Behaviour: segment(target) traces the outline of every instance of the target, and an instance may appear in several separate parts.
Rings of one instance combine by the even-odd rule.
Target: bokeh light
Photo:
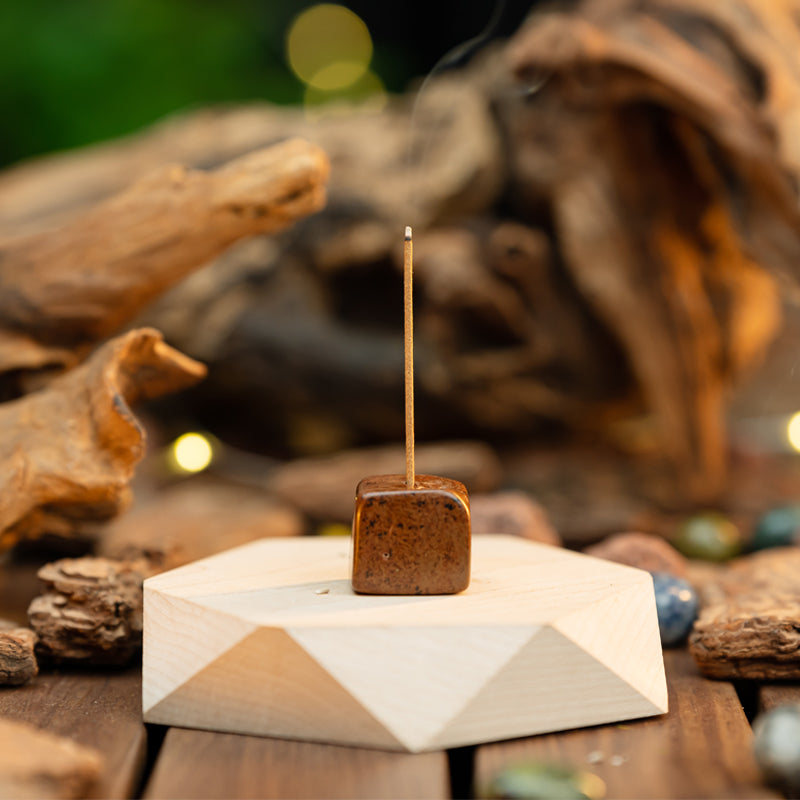
[[[796,412],[790,419],[787,428],[787,434],[789,442],[796,451],[800,452],[800,412]]]
[[[287,37],[287,55],[290,66],[301,81],[308,85],[324,91],[338,90],[355,84],[368,70],[372,56],[373,48],[372,40],[366,24],[355,13],[340,5],[326,3],[313,6],[300,14],[291,24]]]
[[[172,467],[177,471],[187,473],[197,473],[202,471],[210,465],[214,456],[214,450],[209,438],[199,433],[192,432],[181,435],[171,445],[169,449],[169,460]]]
[[[388,95],[381,79],[369,69],[357,82],[342,90],[332,91],[323,91],[314,86],[308,86],[304,95],[304,103],[308,116],[313,118],[316,113],[334,114],[339,113],[350,113],[356,109],[363,111],[379,112],[384,109],[388,101]]]

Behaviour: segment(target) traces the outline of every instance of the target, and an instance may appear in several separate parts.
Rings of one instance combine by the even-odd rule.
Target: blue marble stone
[[[753,725],[754,737],[753,745],[755,758],[767,782],[780,788],[791,797],[797,797],[800,790],[800,705],[789,704],[776,708],[757,717]]]
[[[800,531],[800,505],[788,505],[774,508],[763,514],[757,522],[751,545],[752,550],[758,550],[773,547],[791,545]]]
[[[663,646],[668,647],[680,644],[688,635],[697,616],[699,606],[697,594],[690,584],[684,580],[667,573],[657,572],[652,573],[661,641]]]

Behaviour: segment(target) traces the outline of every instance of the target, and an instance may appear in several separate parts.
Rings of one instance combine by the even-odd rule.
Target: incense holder
[[[469,500],[466,488],[458,481],[430,475],[416,475],[413,488],[408,486],[404,475],[382,475],[363,479],[357,486],[353,530],[352,585],[354,591],[363,594],[398,595],[421,595],[454,594],[468,588],[470,577],[471,535]]]

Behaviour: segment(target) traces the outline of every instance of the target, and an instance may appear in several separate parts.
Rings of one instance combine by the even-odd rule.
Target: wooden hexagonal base
[[[148,579],[145,584],[143,709],[146,722],[411,751],[443,748],[659,714],[667,711],[667,695],[652,583],[648,573],[555,548],[505,536],[474,536],[472,582],[463,594],[440,596],[359,596],[350,587],[348,540],[326,537],[259,541]]]

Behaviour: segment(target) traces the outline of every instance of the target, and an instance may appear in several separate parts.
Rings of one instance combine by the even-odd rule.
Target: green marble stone
[[[719,562],[726,561],[738,555],[742,549],[742,536],[737,526],[725,516],[717,512],[704,512],[690,517],[682,523],[673,542],[674,546],[688,558]]]
[[[780,546],[791,545],[800,531],[800,505],[788,505],[774,508],[763,514],[757,522],[751,544],[751,549],[757,550]]]
[[[530,763],[510,766],[504,769],[494,777],[481,796],[493,800],[589,800],[600,800],[605,796],[606,790],[605,783],[597,776],[586,771],[563,765],[540,763]]]

